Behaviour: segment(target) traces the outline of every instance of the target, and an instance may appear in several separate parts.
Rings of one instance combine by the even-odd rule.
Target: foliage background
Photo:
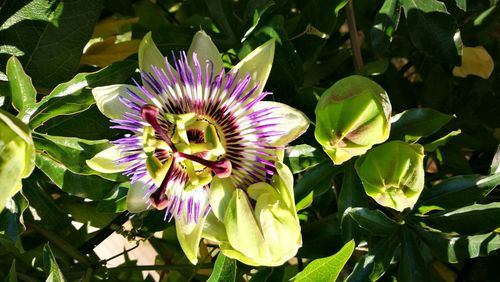
[[[353,63],[353,51],[346,20],[347,0],[286,1],[160,0],[0,0],[0,109],[19,116],[31,128],[36,148],[36,169],[23,182],[22,192],[15,195],[0,215],[0,278],[10,281],[69,280],[108,280],[143,281],[141,270],[158,270],[163,281],[207,280],[215,264],[212,280],[286,281],[310,265],[297,279],[325,279],[323,275],[341,267],[340,278],[356,281],[378,280],[423,281],[493,281],[499,264],[500,193],[496,187],[500,181],[498,172],[500,128],[499,109],[500,73],[496,67],[489,78],[453,76],[452,69],[461,63],[462,46],[484,46],[491,56],[495,66],[499,65],[500,9],[497,0],[465,1],[440,1],[380,0],[354,1],[353,6],[364,67],[357,69]],[[126,179],[120,175],[102,175],[86,166],[85,161],[123,134],[109,128],[110,123],[97,109],[90,91],[94,87],[117,83],[131,83],[131,77],[138,78],[136,53],[139,40],[149,31],[163,54],[187,49],[194,33],[201,29],[208,33],[223,54],[226,67],[234,65],[254,48],[273,37],[277,42],[275,61],[266,89],[275,93],[271,98],[303,110],[314,121],[314,108],[323,91],[340,79],[356,73],[370,77],[387,91],[393,107],[393,114],[404,113],[392,126],[390,139],[417,142],[426,147],[426,186],[416,206],[401,213],[379,206],[365,194],[351,162],[335,167],[314,139],[313,127],[287,150],[287,161],[296,176],[295,199],[305,208],[300,213],[304,243],[296,259],[286,266],[254,269],[221,256],[211,258],[217,252],[203,245],[208,254],[202,263],[194,267],[186,260],[176,240],[172,223],[163,221],[163,212],[152,211],[130,215],[125,207]],[[156,266],[138,266],[128,259],[123,267],[109,268],[92,250],[115,230],[132,241],[148,240],[158,253]],[[309,262],[336,254],[353,237],[358,246],[343,268],[330,258],[315,264]],[[7,61],[12,55],[18,58],[34,87],[8,71]],[[131,230],[120,227],[128,220],[132,222]],[[445,210],[428,213],[435,205]],[[73,221],[85,224],[80,229],[72,225]],[[163,231],[160,238],[151,236],[157,231]],[[89,232],[87,226],[98,227],[97,231]],[[13,85],[26,87],[18,92]]]

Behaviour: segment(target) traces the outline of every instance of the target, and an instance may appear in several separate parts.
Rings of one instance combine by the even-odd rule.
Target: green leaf
[[[291,146],[287,147],[285,151],[285,163],[291,170],[295,174],[317,165],[323,161],[327,159],[327,157],[322,150],[316,148],[310,145],[306,144],[300,144],[302,145]]]
[[[464,207],[451,211],[436,212],[426,216],[421,216],[416,219],[431,227],[448,233],[455,232],[464,235],[479,234],[493,231],[500,226],[499,217],[500,219],[500,203],[498,202],[483,205],[479,204],[476,204]]]
[[[51,99],[44,103],[37,109],[29,123],[31,128],[36,128],[44,122],[48,120],[57,116],[64,115],[69,115],[85,111],[92,106],[95,102],[89,90],[83,90],[70,95],[65,96]]]
[[[136,67],[136,62],[130,61],[122,61],[110,65],[98,71],[90,73],[79,73],[69,81],[58,85],[52,92],[41,100],[38,104],[39,107],[33,115],[29,123],[32,128],[36,128],[48,120],[57,116],[78,113],[88,109],[95,101],[88,88],[123,82],[132,75]]]
[[[365,229],[371,233],[375,235],[382,236],[386,236],[393,233],[398,227],[402,226],[396,222],[385,215],[385,214],[378,210],[370,210],[366,208],[356,207],[358,208],[349,208],[344,212],[344,216],[350,216],[353,220],[357,222],[360,227]]]
[[[46,282],[62,282],[66,281],[66,280],[58,265],[53,253],[48,243],[44,245],[43,252],[43,260],[44,270],[45,272],[48,276],[46,280]]]
[[[298,203],[312,192],[314,191],[314,197],[320,196],[332,188],[333,184],[332,180],[333,176],[337,173],[340,167],[334,167],[331,161],[328,160],[318,165],[313,167],[305,172],[303,176],[298,181],[294,188],[294,192],[296,203]]]
[[[402,0],[401,3],[403,7],[407,21],[408,29],[412,31],[409,34],[411,40],[416,48],[432,56],[436,59],[440,61],[452,63],[456,65],[460,65],[460,57],[462,53],[462,43],[459,32],[457,32],[457,24],[454,19],[447,11],[444,3],[436,0],[421,1],[407,0]]]
[[[335,254],[329,257],[317,259],[308,264],[304,270],[297,274],[293,279],[293,281],[335,281],[346,263],[351,256],[354,250],[355,244],[354,240],[351,240],[343,246],[342,249]]]
[[[433,209],[447,209],[460,208],[474,203],[489,194],[494,188],[500,184],[500,174],[495,174],[490,176],[466,175],[456,176],[445,180],[438,184],[423,191],[416,205],[421,213],[424,213]]]
[[[102,0],[51,1],[44,0],[9,0],[4,3],[0,12],[0,23],[4,23],[0,26],[3,44],[15,46],[25,55],[19,58],[28,74],[32,77],[35,86],[49,88],[62,81],[69,79],[78,68],[83,49],[90,38],[95,22],[100,14],[102,6]]]
[[[467,11],[467,0],[455,0],[457,7],[464,11]]]
[[[398,0],[385,0],[384,3],[376,15],[374,25],[371,30],[372,45],[375,52],[382,54],[387,51],[392,40],[392,35],[397,28],[399,21],[400,12],[401,8]]]
[[[86,164],[86,161],[92,159],[95,155],[111,146],[110,142],[107,140],[88,140],[72,137],[50,136],[52,135],[37,134],[34,139],[37,150],[45,152],[49,156],[59,162],[72,172],[77,174],[88,175],[98,175],[106,179],[116,181],[127,181],[128,178],[121,175],[122,174],[101,173],[93,170]]]
[[[433,253],[438,259],[451,263],[456,263],[467,259],[485,256],[496,250],[500,249],[500,235],[496,233],[491,233],[469,236],[452,236],[444,233],[431,231],[416,227],[415,230],[419,236],[429,247]]]
[[[498,145],[497,149],[490,166],[490,174],[493,174],[500,173],[500,145]]]
[[[400,232],[394,232],[393,234],[382,239],[370,248],[367,254],[357,262],[352,273],[347,277],[346,281],[350,282],[355,281],[376,281],[384,274],[389,265],[400,242]]]
[[[66,167],[56,160],[45,154],[41,153],[36,155],[36,166],[40,169],[60,188],[67,193],[79,197],[97,200],[109,197],[117,188],[116,183],[94,175],[81,175],[73,173]]]
[[[19,112],[18,117],[25,122],[26,122],[36,108],[35,104],[36,102],[36,91],[32,84],[31,78],[25,73],[23,68],[19,60],[15,57],[11,57],[7,63],[7,68],[6,73],[9,80],[9,84],[11,92],[12,103],[14,107]]]
[[[0,202],[0,213],[10,198],[20,190],[22,185],[21,180],[32,173],[34,166],[34,146],[30,131],[26,125],[17,118],[6,112],[0,110],[0,181],[1,185]]]
[[[8,275],[4,281],[7,282],[16,282],[18,281],[17,279],[16,266],[16,262],[14,259],[13,261],[9,271]]]
[[[421,253],[417,242],[415,236],[408,228],[403,229],[402,247],[402,251],[401,258],[399,266],[398,277],[401,281],[416,282],[425,281],[429,281],[429,267],[424,260]]]
[[[459,130],[453,131],[442,137],[430,143],[424,145],[424,151],[427,152],[431,152],[435,151],[438,147],[446,145],[453,137],[458,136],[461,132],[460,128]]]
[[[207,282],[231,282],[235,281],[236,275],[236,261],[232,259],[227,257],[226,257],[222,252],[218,254],[214,267],[213,271]]]
[[[391,118],[391,128],[390,139],[399,139],[408,142],[417,142],[422,137],[428,136],[434,133],[451,120],[453,117],[429,108],[413,108],[396,115]]]

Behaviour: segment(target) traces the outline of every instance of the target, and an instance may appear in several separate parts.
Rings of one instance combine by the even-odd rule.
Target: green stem
[[[347,4],[346,8],[347,22],[349,30],[350,38],[351,42],[351,46],[353,53],[354,63],[356,71],[357,70],[361,70],[363,67],[363,61],[361,53],[359,38],[357,33],[357,29],[355,19],[354,11],[352,1],[354,0],[350,0]]]
[[[119,228],[123,224],[128,220],[129,216],[128,211],[124,211],[119,215],[111,222],[102,229],[98,231],[98,233],[83,244],[83,245],[78,248],[80,252],[85,254],[90,253],[93,249],[107,238]]]

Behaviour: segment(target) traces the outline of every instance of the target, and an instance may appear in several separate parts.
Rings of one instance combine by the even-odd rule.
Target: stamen
[[[151,204],[157,209],[161,210],[169,206],[170,202],[170,201],[167,196],[166,193],[167,186],[170,181],[172,177],[173,172],[175,168],[175,159],[174,159],[167,172],[158,189],[151,194],[150,199]]]
[[[218,161],[210,161],[197,156],[188,154],[181,152],[175,152],[173,157],[179,157],[187,159],[196,162],[209,168],[220,178],[225,178],[230,176],[231,175],[232,167],[231,163],[232,162],[227,159],[223,159]]]
[[[157,118],[159,112],[158,108],[152,105],[148,104],[141,106],[141,115],[142,119],[149,123],[153,128],[167,144],[172,150],[173,152],[177,152],[175,146],[171,140],[170,138],[159,124]]]

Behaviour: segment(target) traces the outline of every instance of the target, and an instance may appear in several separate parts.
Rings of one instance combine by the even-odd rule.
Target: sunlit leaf
[[[350,258],[354,250],[355,244],[354,239],[344,245],[344,247],[335,254],[329,257],[317,259],[308,264],[306,268],[296,276],[293,279],[293,281],[335,281],[349,258]]]
[[[236,273],[236,261],[232,259],[225,256],[220,252],[215,263],[213,271],[210,277],[206,282],[219,282],[217,281],[226,282],[231,282],[235,281]]]

